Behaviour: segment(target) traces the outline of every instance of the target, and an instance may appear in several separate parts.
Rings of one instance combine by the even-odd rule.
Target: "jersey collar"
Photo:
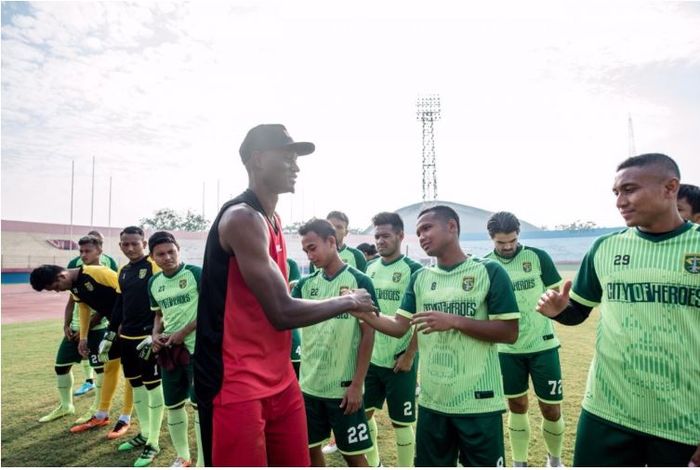
[[[185,266],[185,264],[181,262],[177,270],[170,276],[166,275],[163,271],[163,276],[167,278],[173,278],[179,274],[184,268]]]
[[[401,255],[396,259],[388,263],[385,263],[383,259],[380,258],[380,261],[383,266],[390,266],[404,259],[405,257],[405,255]]]
[[[684,223],[677,228],[669,232],[658,234],[651,233],[642,231],[637,227],[635,227],[635,231],[638,236],[648,241],[655,242],[661,242],[670,239],[683,233],[690,229],[694,225],[686,220]]]

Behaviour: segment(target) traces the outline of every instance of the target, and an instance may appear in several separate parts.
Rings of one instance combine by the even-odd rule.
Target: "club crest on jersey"
[[[182,289],[186,288],[187,284],[187,279],[181,279],[179,282],[179,287]]]
[[[339,295],[347,295],[351,294],[351,291],[349,287],[347,286],[341,286],[339,290]]]
[[[696,274],[700,273],[700,254],[696,253],[697,254],[686,254],[684,261],[684,267],[687,272],[691,273]]]
[[[395,272],[392,277],[392,281],[396,283],[400,282],[402,276],[400,272]]]
[[[524,272],[531,272],[532,270],[532,263],[527,261],[522,264]]]
[[[84,282],[84,286],[88,291],[93,292],[95,288],[94,289],[94,285],[90,282],[89,281],[85,283]]]
[[[138,275],[139,279],[143,279],[145,278],[147,274],[147,270],[146,268],[142,268],[141,270],[140,268]]]
[[[475,278],[472,276],[467,276],[463,278],[462,287],[464,291],[470,291],[474,288]]]

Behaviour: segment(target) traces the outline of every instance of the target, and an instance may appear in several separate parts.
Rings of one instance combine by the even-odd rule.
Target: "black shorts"
[[[660,466],[669,467],[686,467],[697,446],[681,443],[639,432],[611,422],[597,416],[583,409],[578,422],[573,463],[575,467],[583,466],[628,467]]]
[[[156,361],[155,354],[151,354],[149,359],[145,362],[139,355],[139,351],[135,348],[148,336],[138,337],[134,337],[120,336],[120,346],[121,360],[124,376],[127,380],[140,379],[145,384],[159,382],[161,378],[158,365]]]

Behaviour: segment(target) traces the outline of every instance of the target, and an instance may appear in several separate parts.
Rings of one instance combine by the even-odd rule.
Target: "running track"
[[[3,284],[1,287],[1,320],[3,324],[26,322],[50,319],[62,319],[65,306],[70,294],[67,292],[55,293],[57,292],[37,292],[33,290],[29,284]]]

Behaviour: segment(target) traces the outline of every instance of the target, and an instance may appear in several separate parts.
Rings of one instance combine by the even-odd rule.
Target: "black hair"
[[[360,251],[364,253],[369,256],[373,256],[377,254],[377,250],[375,245],[374,244],[366,243],[366,242],[358,245],[356,248]]]
[[[37,291],[42,291],[57,280],[59,274],[67,269],[57,265],[42,265],[33,270],[30,275],[30,283],[33,289]]]
[[[390,212],[381,212],[372,217],[372,222],[374,226],[385,225],[391,225],[393,231],[397,233],[404,230],[404,226],[403,221],[398,213]]]
[[[487,223],[487,229],[490,237],[493,238],[498,233],[508,234],[513,232],[520,233],[520,223],[517,217],[510,212],[502,211],[503,212],[494,213],[489,219]]]
[[[655,165],[663,168],[674,175],[675,177],[680,179],[680,171],[678,166],[673,159],[664,154],[656,153],[648,153],[628,158],[618,165],[617,171],[633,167],[642,167]]]
[[[92,236],[98,239],[102,242],[104,241],[104,237],[101,232],[100,232],[96,230],[91,230],[91,231],[87,233],[87,235]]]
[[[679,199],[686,199],[691,208],[693,214],[700,213],[700,187],[694,185],[686,184],[680,184],[679,190],[677,198]]]
[[[134,234],[139,235],[145,239],[145,235],[143,229],[139,227],[135,226],[126,226],[120,233],[120,237],[125,234]]]
[[[444,205],[435,205],[437,206],[428,207],[424,209],[418,214],[418,218],[427,213],[432,212],[439,218],[446,222],[447,222],[451,219],[456,221],[459,236],[461,230],[459,216],[456,211],[448,206]]]
[[[336,234],[335,229],[331,223],[324,219],[312,218],[301,226],[298,231],[299,235],[303,236],[310,232],[315,232],[321,239],[326,240],[331,236],[335,238]]]
[[[102,240],[94,236],[90,235],[86,235],[86,236],[81,237],[78,242],[78,245],[81,246],[88,244],[92,244],[94,246],[98,248],[102,248]]]
[[[333,218],[338,219],[342,221],[347,225],[349,225],[349,220],[348,216],[344,213],[339,211],[332,211],[330,212],[329,212],[326,218],[327,219]]]
[[[172,234],[166,231],[157,231],[150,236],[148,240],[148,244],[149,252],[153,253],[153,249],[160,244],[171,243],[175,245],[179,249],[180,247],[175,238]]]

